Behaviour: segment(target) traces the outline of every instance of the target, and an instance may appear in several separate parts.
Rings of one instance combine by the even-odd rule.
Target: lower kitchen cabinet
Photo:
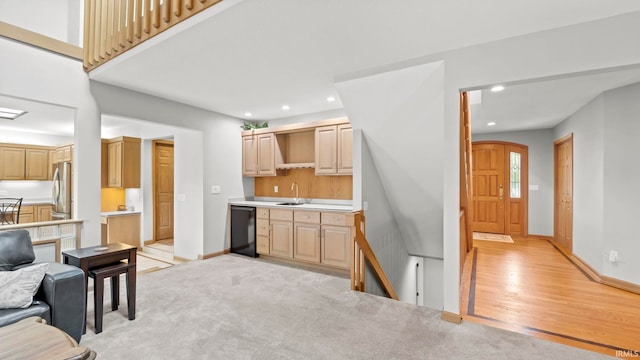
[[[326,225],[322,225],[321,248],[321,263],[343,268],[350,268],[350,253],[352,239],[350,227],[346,227]]]
[[[102,229],[101,238],[103,246],[112,243],[123,243],[139,247],[140,245],[140,221],[141,217],[139,213],[127,214],[108,216],[102,216]]]
[[[294,259],[316,263],[320,263],[320,225],[300,223],[295,223],[294,228]]]
[[[277,221],[272,220],[270,224],[271,228],[270,255],[288,258],[293,258],[293,222]]]
[[[266,219],[262,218],[258,218],[256,221],[257,226],[256,229],[256,252],[259,254],[268,255],[270,254],[269,243],[269,222],[268,215]]]
[[[19,224],[32,223],[38,222],[51,221],[51,216],[52,204],[34,204],[32,205],[22,205],[20,211]]]

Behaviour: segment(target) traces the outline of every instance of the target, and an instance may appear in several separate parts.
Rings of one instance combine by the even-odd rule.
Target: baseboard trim
[[[183,258],[185,257],[175,256],[174,254],[173,259],[175,261],[184,262],[188,262],[193,261],[193,259]]]
[[[461,324],[462,322],[462,317],[458,314],[453,313],[445,311],[442,311],[441,319],[445,321],[450,322],[456,324]]]
[[[627,291],[638,294],[640,294],[640,285],[639,285],[621,280],[603,275],[600,276],[600,277],[603,284],[621,289]]]
[[[147,246],[155,243],[155,240],[151,239],[152,240],[145,240],[144,242],[144,246]]]
[[[583,260],[579,257],[574,254],[570,256],[572,261],[573,262],[592,278],[592,280],[597,282],[602,283],[602,277],[599,273]]]
[[[230,253],[230,249],[228,248],[214,253],[212,253],[201,255],[199,253],[198,258],[200,260],[204,260]]]
[[[528,238],[535,238],[541,240],[551,241],[554,240],[552,236],[543,235],[533,234],[528,234]]]
[[[574,254],[570,253],[556,242],[556,241],[552,239],[548,241],[561,252],[577,267],[594,282],[613,287],[640,295],[640,285],[611,277],[601,274],[593,268],[586,262],[582,259]]]

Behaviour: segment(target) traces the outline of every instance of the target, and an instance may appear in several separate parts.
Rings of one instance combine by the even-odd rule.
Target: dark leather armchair
[[[0,326],[5,326],[31,316],[38,316],[46,320],[50,324],[64,331],[78,342],[80,341],[85,321],[86,306],[85,293],[85,276],[82,270],[73,266],[57,263],[49,263],[48,269],[31,306],[24,309],[0,309]],[[11,271],[31,265],[35,259],[34,253],[29,232],[23,229],[0,231],[0,271]]]

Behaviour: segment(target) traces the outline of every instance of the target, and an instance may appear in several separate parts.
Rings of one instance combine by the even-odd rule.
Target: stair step
[[[149,257],[157,257],[161,259],[162,260],[168,260],[172,262],[173,262],[173,252],[166,251],[166,250],[151,246],[144,246],[142,251],[146,255],[153,255]]]

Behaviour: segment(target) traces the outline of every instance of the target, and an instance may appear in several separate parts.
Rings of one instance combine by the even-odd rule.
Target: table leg
[[[111,306],[112,311],[116,311],[118,309],[119,303],[119,275],[116,275],[111,277],[111,298],[112,308]]]
[[[135,320],[136,294],[136,265],[129,267],[127,274],[127,294],[128,316],[128,320]]]
[[[84,282],[85,287],[84,296],[85,312],[84,316],[85,320],[83,326],[83,330],[82,334],[86,333],[87,304],[88,298],[87,300],[88,286],[88,277],[89,279],[88,273],[89,269],[88,268],[88,263],[86,262],[81,262],[80,265],[81,270],[84,272],[85,284]],[[94,283],[94,288],[96,287],[95,284],[95,280]],[[95,288],[94,290],[94,295],[95,293]]]
[[[98,276],[94,276],[94,310],[95,334],[102,332],[103,308],[104,279]]]

